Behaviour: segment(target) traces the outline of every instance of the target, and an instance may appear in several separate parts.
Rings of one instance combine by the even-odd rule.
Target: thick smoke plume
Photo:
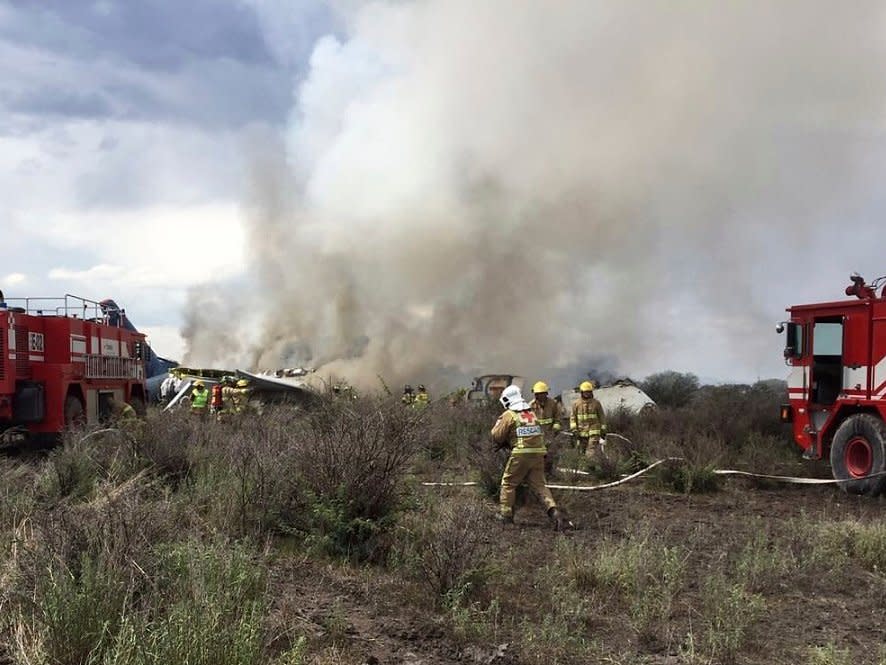
[[[778,369],[778,342],[770,328],[792,296],[789,288],[773,294],[766,281],[783,277],[778,266],[801,261],[820,229],[859,195],[860,167],[869,157],[867,143],[882,134],[886,75],[882,3],[793,1],[775,3],[567,0],[547,4],[536,0],[392,1],[351,4],[344,16],[344,35],[317,42],[306,78],[299,83],[287,137],[280,141],[257,140],[254,195],[246,209],[261,333],[240,347],[240,361],[257,369],[307,364],[360,383],[414,381],[480,369],[536,376],[553,368],[578,366],[594,357],[616,357],[623,372],[636,374],[671,368],[737,378]],[[216,353],[202,346],[203,361],[230,357],[229,346]],[[197,337],[205,324],[193,309],[188,332]]]

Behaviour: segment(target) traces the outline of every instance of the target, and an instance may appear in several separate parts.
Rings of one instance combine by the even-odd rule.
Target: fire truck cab
[[[97,423],[109,417],[109,396],[113,394],[117,402],[129,402],[140,416],[145,413],[145,369],[143,357],[146,347],[144,335],[110,322],[108,314],[100,303],[69,295],[58,298],[31,298],[0,300],[0,441],[8,443],[37,439],[55,440],[66,429],[76,425]]]
[[[845,293],[856,299],[791,306],[787,309],[790,319],[778,325],[777,331],[786,333],[784,357],[791,369],[788,378],[788,402],[781,409],[782,421],[793,423],[793,435],[804,456],[811,459],[829,458],[833,475],[844,491],[874,496],[886,489],[886,343],[886,287],[876,293],[886,282],[883,277],[868,285],[859,275],[853,275]]]

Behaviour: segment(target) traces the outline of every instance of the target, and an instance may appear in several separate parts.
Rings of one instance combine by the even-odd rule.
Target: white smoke
[[[265,319],[245,361],[257,368],[309,364],[356,382],[413,380],[476,368],[536,375],[544,369],[581,363],[592,356],[615,356],[624,371],[638,373],[670,368],[747,375],[768,354],[778,358],[769,324],[792,294],[768,295],[764,275],[778,276],[779,263],[802,260],[820,228],[857,193],[858,165],[867,154],[866,140],[883,133],[886,67],[882,4],[871,2],[844,4],[815,0],[754,3],[654,0],[562,0],[554,4],[527,0],[392,1],[348,4],[345,37],[324,36],[314,48],[308,75],[299,85],[285,145],[257,141],[255,195],[248,207],[249,249]],[[188,327],[193,338],[202,327],[196,313]]]

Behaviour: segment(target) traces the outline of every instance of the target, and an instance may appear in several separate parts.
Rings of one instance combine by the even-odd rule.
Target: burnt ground
[[[595,646],[589,651],[525,646],[526,634],[512,621],[468,636],[454,628],[450,612],[402,575],[380,567],[356,567],[299,556],[280,556],[274,568],[273,592],[279,615],[297,618],[287,629],[309,638],[308,663],[404,663],[408,664],[562,662],[659,663],[730,662],[753,663],[841,662],[884,663],[886,638],[886,576],[882,570],[869,570],[850,559],[834,565],[822,559],[799,533],[803,526],[848,521],[883,526],[884,500],[847,496],[832,486],[793,486],[759,487],[744,479],[729,479],[718,492],[698,495],[675,494],[639,483],[597,492],[556,494],[578,527],[568,534],[553,533],[539,506],[527,506],[518,511],[516,527],[501,526],[494,521],[495,504],[484,499],[483,537],[489,562],[500,556],[505,577],[516,560],[523,569],[540,570],[560,541],[567,541],[574,553],[593,552],[603,541],[616,542],[637,533],[638,524],[666,544],[684,546],[688,553],[687,574],[667,619],[655,630],[657,637],[643,639],[631,625],[629,608],[613,594],[590,586],[580,591],[593,608],[581,629],[584,639]],[[704,620],[701,578],[724,566],[738,548],[762,532],[786,550],[774,549],[776,557],[791,552],[786,570],[762,577],[751,590],[765,600],[763,608],[750,623],[736,652],[719,656],[695,652],[685,638]],[[557,588],[542,589],[530,573],[526,578],[521,600],[502,604],[502,613],[523,612],[522,620],[542,624],[550,615]],[[476,501],[476,490],[426,488],[427,493],[440,493],[456,504]],[[837,655],[853,660],[813,660],[814,647],[838,649]],[[480,608],[495,594],[499,578],[492,574],[477,602]],[[500,583],[513,591],[514,582],[511,578]]]

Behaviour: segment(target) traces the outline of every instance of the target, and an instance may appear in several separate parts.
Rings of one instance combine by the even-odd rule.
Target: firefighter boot
[[[574,528],[573,524],[565,515],[565,514],[556,507],[551,507],[547,512],[549,518],[555,525],[557,531],[563,531]]]
[[[498,522],[504,525],[513,525],[514,521],[513,514],[509,513],[510,514],[498,513],[496,517]]]

